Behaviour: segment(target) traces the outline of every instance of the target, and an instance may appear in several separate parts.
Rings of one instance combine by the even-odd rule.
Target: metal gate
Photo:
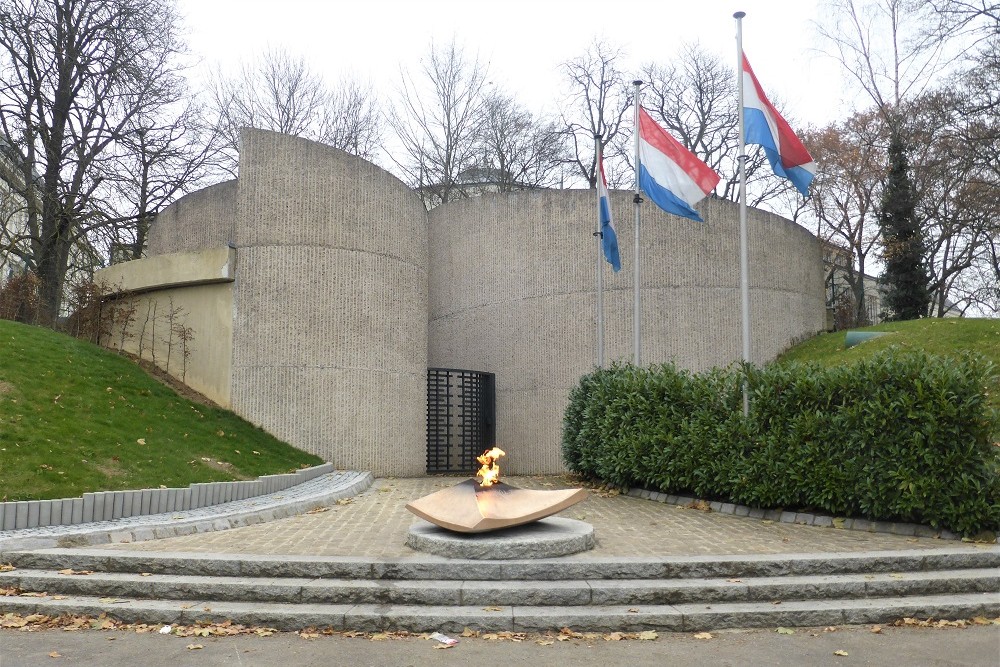
[[[466,370],[439,368],[429,368],[427,376],[427,473],[462,473],[473,474],[478,467],[475,458],[494,445],[495,438],[495,374]]]

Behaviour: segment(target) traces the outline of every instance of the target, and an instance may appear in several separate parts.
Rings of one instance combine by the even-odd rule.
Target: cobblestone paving
[[[961,542],[771,522],[691,509],[647,500],[592,491],[588,499],[560,513],[560,517],[581,519],[594,525],[597,547],[577,558],[638,557],[698,555],[809,553],[961,547]],[[241,528],[136,543],[108,545],[102,548],[160,552],[179,552],[311,556],[356,556],[378,558],[402,558],[424,556],[405,545],[408,527],[418,519],[405,509],[405,503],[459,482],[466,478],[433,477],[410,479],[379,479],[365,492],[320,511]],[[506,483],[523,488],[564,488],[572,485],[565,477],[505,477]]]

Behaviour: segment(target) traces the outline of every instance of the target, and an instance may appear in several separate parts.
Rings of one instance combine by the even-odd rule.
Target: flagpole
[[[739,208],[740,230],[740,283],[742,322],[742,360],[749,365],[751,358],[750,323],[749,306],[749,282],[748,243],[746,199],[746,147],[744,123],[744,110],[742,28],[742,20],[747,13],[739,11],[733,15],[736,20],[737,28],[736,40],[738,61],[737,63],[739,103],[738,108],[738,125],[740,141],[739,162],[740,186]],[[743,411],[745,416],[749,414],[749,396],[746,381],[743,382]]]
[[[596,248],[597,314],[596,318],[597,334],[597,368],[604,368],[604,323],[603,290],[603,251],[603,227],[601,217],[601,188],[594,188],[597,195],[597,212],[597,228],[594,234],[597,241]],[[601,138],[597,137],[595,147],[596,156],[595,173],[597,179],[602,178],[601,170],[602,166],[602,147]],[[610,209],[610,194],[608,204]]]
[[[635,160],[634,211],[634,255],[633,259],[634,271],[634,306],[633,319],[634,347],[633,361],[635,366],[641,366],[641,297],[640,264],[640,204],[642,200],[640,193],[640,180],[639,171],[640,167],[639,146],[639,110],[640,106],[639,89],[643,82],[639,80],[634,80],[634,148]]]

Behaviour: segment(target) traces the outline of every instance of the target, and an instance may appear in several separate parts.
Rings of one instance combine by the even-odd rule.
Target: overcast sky
[[[782,99],[784,108],[796,124],[825,124],[850,111],[842,99],[840,74],[836,62],[821,53],[813,22],[819,17],[821,3],[814,0],[616,0],[508,0],[504,2],[477,0],[358,0],[350,2],[327,0],[180,0],[179,7],[189,31],[187,42],[204,67],[231,70],[242,60],[251,60],[270,47],[284,47],[292,54],[305,56],[310,66],[333,82],[345,75],[371,81],[391,98],[399,80],[400,66],[415,65],[433,40],[444,44],[452,39],[490,63],[491,79],[504,87],[532,111],[553,111],[566,90],[558,66],[583,52],[596,36],[625,48],[632,70],[649,61],[667,64],[683,42],[694,42],[736,64],[736,10],[748,13],[743,22],[743,46],[767,95]]]

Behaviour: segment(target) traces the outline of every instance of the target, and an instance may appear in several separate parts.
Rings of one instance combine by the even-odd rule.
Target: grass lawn
[[[922,350],[930,354],[958,357],[969,352],[979,355],[987,362],[993,362],[995,373],[1000,374],[1000,319],[929,318],[911,321],[885,323],[856,330],[892,332],[888,335],[868,340],[849,349],[844,348],[846,334],[844,331],[821,334],[793,347],[780,356],[776,363],[793,362],[813,362],[826,366],[849,363],[870,357],[876,352],[895,345],[905,349]],[[995,376],[993,385],[989,390],[990,402],[995,408],[1000,409],[1000,376]]]
[[[195,482],[239,480],[280,473],[321,463],[321,459],[284,443],[228,411],[187,400],[125,358],[91,344],[46,329],[0,320],[0,500],[25,500],[73,497],[91,491],[185,486]]]

